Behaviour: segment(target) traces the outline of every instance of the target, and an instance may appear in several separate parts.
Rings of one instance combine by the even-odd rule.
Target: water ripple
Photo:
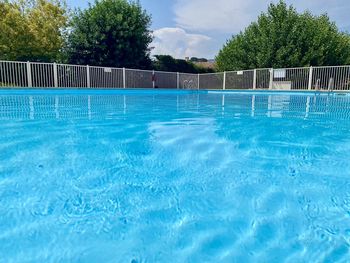
[[[224,94],[187,93],[183,94],[150,94],[141,95],[133,94],[95,95],[33,95],[30,101],[27,95],[0,95],[0,259],[6,262],[230,262],[346,262],[349,257],[350,227],[350,179],[350,102],[348,97],[274,95]]]

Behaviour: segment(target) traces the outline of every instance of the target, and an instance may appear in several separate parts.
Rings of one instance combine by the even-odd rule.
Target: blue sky
[[[244,29],[252,21],[254,21],[261,12],[266,10],[271,0],[140,0],[141,5],[152,15],[152,28],[154,36],[153,47],[153,54],[168,54],[178,58],[190,57],[194,56],[199,57],[214,58],[217,53],[224,43],[233,35]],[[287,3],[292,4],[300,11],[309,10],[314,14],[328,13],[332,21],[336,22],[339,28],[344,31],[350,31],[350,19],[348,18],[350,11],[350,0],[287,0]],[[69,7],[73,8],[78,7],[83,8],[87,7],[89,1],[77,0],[67,0]],[[277,0],[272,0],[272,2],[277,2]]]

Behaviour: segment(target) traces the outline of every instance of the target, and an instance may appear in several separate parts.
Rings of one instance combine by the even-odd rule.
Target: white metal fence
[[[28,62],[0,61],[0,87],[21,87],[52,88],[151,88],[174,89],[220,89],[224,90],[243,89],[276,90],[324,90],[328,91],[335,90],[339,91],[343,90],[350,91],[350,66],[305,67],[297,68],[288,68],[274,69],[270,68],[202,74],[196,74],[142,70],[120,68],[48,63]]]

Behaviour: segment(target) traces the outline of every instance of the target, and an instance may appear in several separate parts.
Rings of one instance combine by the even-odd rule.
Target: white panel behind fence
[[[200,74],[199,81],[199,85],[200,89],[223,89],[224,79],[224,73],[211,73],[207,74]]]
[[[28,82],[27,73],[27,63],[23,62],[14,62],[0,61],[0,87],[25,87],[29,86]]]
[[[306,90],[308,89],[310,68],[289,68],[285,69],[273,69],[273,84],[272,89],[283,90]]]

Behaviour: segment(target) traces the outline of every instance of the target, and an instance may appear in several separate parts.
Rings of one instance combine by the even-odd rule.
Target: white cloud
[[[210,58],[214,57],[215,49],[211,47],[213,46],[213,42],[211,38],[205,35],[199,34],[192,34],[188,33],[183,29],[176,27],[175,28],[169,27],[164,27],[166,28],[161,28],[153,32],[154,40],[151,46],[155,48],[151,51],[153,55],[161,54],[166,55],[170,55],[176,58],[194,57],[206,57]]]
[[[161,28],[154,31],[154,40],[152,44],[154,48],[151,54],[168,54],[178,58],[190,57],[194,56],[199,57],[214,58],[218,51],[230,36],[237,33],[242,30],[252,22],[256,20],[259,14],[266,11],[270,2],[277,2],[280,0],[174,0],[175,27]],[[328,13],[332,21],[335,21],[340,29],[350,31],[350,21],[348,18],[348,10],[350,10],[350,0],[286,0],[287,4],[292,4],[299,11],[309,10],[314,14]]]
[[[224,33],[236,33],[243,29],[258,17],[260,13],[267,10],[267,6],[272,0],[188,0],[176,0],[174,8],[175,16],[175,21],[179,27],[189,30],[193,30],[201,32],[207,32],[212,31]],[[350,10],[350,0],[344,0],[287,0],[287,4],[293,4],[300,12],[308,9],[315,14],[319,14],[327,12],[330,16],[332,20],[336,21],[338,25],[341,29],[349,29],[350,25],[348,21],[348,10]],[[274,3],[279,0],[273,0]]]
[[[190,1],[186,0],[177,0],[175,6],[174,13],[175,11],[175,22],[181,27],[192,30],[205,31],[237,32],[246,26],[251,21],[255,18],[255,11],[262,1],[244,0],[246,1],[230,0],[194,0]]]

